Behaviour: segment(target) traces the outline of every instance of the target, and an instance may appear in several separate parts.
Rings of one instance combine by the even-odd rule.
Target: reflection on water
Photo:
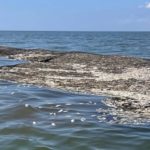
[[[19,150],[29,149],[40,150],[59,150],[57,149],[66,150],[97,150],[101,149],[112,150],[139,149],[146,150],[150,148],[149,140],[150,132],[150,128],[147,126],[123,126],[115,124],[111,124],[111,119],[102,120],[103,115],[100,120],[100,116],[96,110],[99,108],[105,109],[107,107],[100,101],[105,97],[95,96],[74,94],[56,90],[52,90],[41,87],[37,87],[29,85],[16,84],[4,81],[0,81],[0,86],[0,145],[0,149]]]

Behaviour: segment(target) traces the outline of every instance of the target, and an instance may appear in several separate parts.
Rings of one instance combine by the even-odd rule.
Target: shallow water
[[[25,61],[18,60],[10,59],[6,58],[8,57],[0,57],[0,67],[4,66],[8,66],[15,65],[22,63],[25,63]]]
[[[0,149],[11,150],[13,149],[18,150],[32,149],[39,150],[54,150],[52,149],[59,150],[57,149],[66,150],[85,150],[101,150],[99,149],[114,150],[118,149],[126,150],[130,150],[139,149],[146,150],[150,148],[150,130],[149,126],[132,126],[112,124],[109,119],[102,116],[96,111],[99,108],[107,108],[101,101],[105,97],[76,94],[68,93],[57,90],[52,90],[41,87],[37,87],[29,85],[25,85],[12,83],[4,81],[0,81],[0,100],[1,104],[0,111]]]
[[[116,118],[107,112],[110,108],[104,105],[103,101],[106,97],[98,96],[86,95],[69,93],[64,91],[29,85],[18,84],[0,80],[0,150],[69,150],[145,150],[150,150],[150,123],[146,122],[137,125],[131,122],[128,124],[119,124]],[[65,50],[70,51],[75,50],[103,54],[115,54],[132,56],[150,58],[150,47],[149,43],[150,39],[150,33],[148,32],[103,32],[0,32],[0,45],[10,46],[24,48],[44,48],[52,50],[64,51]],[[0,66],[13,65],[23,62],[8,59],[1,56],[0,61]],[[105,113],[99,112],[100,109],[104,110]]]

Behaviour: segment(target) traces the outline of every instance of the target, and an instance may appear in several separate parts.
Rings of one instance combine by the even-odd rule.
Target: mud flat
[[[115,117],[121,118],[121,122],[125,123],[135,121],[139,122],[150,121],[150,60],[137,58],[120,56],[98,55],[86,53],[74,52],[58,52],[43,50],[42,49],[32,50],[19,49],[6,47],[0,47],[0,56],[11,58],[11,59],[24,60],[26,61],[26,63],[10,66],[6,66],[0,67],[0,79],[13,81],[21,83],[25,83],[61,89],[69,91],[94,94],[97,95],[105,95],[110,97],[106,99],[105,98],[104,102],[109,108],[106,112],[109,113]],[[102,114],[107,110],[98,109],[97,111]]]

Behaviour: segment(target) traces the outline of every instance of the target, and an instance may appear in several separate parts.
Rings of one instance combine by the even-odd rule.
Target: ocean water
[[[56,89],[51,89],[44,87],[22,84],[13,83],[9,81],[4,81],[0,80],[0,150],[78,150],[150,150],[150,125],[147,121],[145,124],[119,124],[118,122],[114,122],[111,114],[100,113],[96,110],[100,108],[106,110],[110,108],[101,102],[107,97],[90,95],[69,93],[69,92]],[[139,57],[150,58],[150,32],[0,32],[0,45],[24,48],[38,48],[61,51],[81,51],[100,54],[110,54],[125,55]],[[16,61],[1,57],[0,60],[0,66],[12,65],[22,63],[21,61]]]
[[[150,58],[150,32],[45,32],[30,32],[24,32],[20,31],[16,32],[4,31],[0,31],[0,45],[4,45],[13,47],[24,48],[39,48],[51,50],[64,51],[80,51],[93,53],[102,54],[103,54],[126,55],[140,57]]]

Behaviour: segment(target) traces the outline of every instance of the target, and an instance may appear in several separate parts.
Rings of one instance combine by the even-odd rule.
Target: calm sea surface
[[[63,51],[81,51],[93,53],[104,54],[130,55],[131,56],[143,57],[150,58],[150,32],[0,32],[0,45],[4,45],[13,47],[26,48],[39,48],[52,50]]]
[[[150,150],[150,123],[146,122],[143,124],[119,124],[113,121],[111,114],[99,113],[96,109],[109,109],[102,102],[106,97],[98,96],[86,95],[69,93],[65,91],[61,91],[56,89],[50,89],[36,86],[12,83],[8,81],[4,81],[0,80],[0,150]],[[61,51],[81,51],[100,54],[110,54],[125,55],[139,57],[150,58],[150,32],[0,32],[0,45],[22,48],[38,48]],[[22,63],[19,61],[9,60],[6,58],[0,58],[0,66],[11,65]]]

